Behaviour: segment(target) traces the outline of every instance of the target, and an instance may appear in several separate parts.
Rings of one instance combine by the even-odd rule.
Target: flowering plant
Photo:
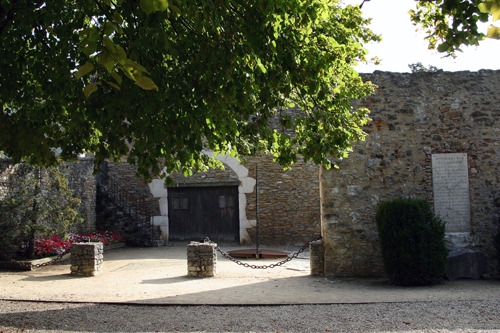
[[[70,248],[72,243],[83,242],[101,242],[105,245],[122,242],[123,240],[121,235],[108,231],[97,231],[78,234],[71,233],[68,240],[63,239],[57,235],[46,236],[35,240],[35,254],[40,258],[56,255],[59,255],[65,252]],[[20,254],[22,256],[27,256],[27,244],[21,245]]]
[[[70,238],[72,242],[101,242],[105,245],[109,245],[115,243],[122,242],[122,236],[116,233],[109,231],[105,231],[102,230],[98,231],[86,233],[76,234],[70,234]]]

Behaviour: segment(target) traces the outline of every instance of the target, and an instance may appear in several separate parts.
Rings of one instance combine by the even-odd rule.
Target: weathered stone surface
[[[325,254],[323,242],[320,240],[309,243],[311,244],[309,245],[310,255],[310,275],[315,276],[324,276],[324,254]]]
[[[153,196],[147,182],[135,177],[137,170],[132,166],[124,162],[120,163],[120,167],[116,168],[114,163],[104,163],[101,167],[101,173],[98,178],[98,187],[96,209],[96,224],[99,229],[113,231],[123,235],[128,244],[139,246],[161,246],[168,241],[168,218],[161,215],[158,206],[160,201]],[[164,240],[160,235],[160,229],[166,227],[167,236]],[[155,192],[160,187],[156,183]]]
[[[371,81],[378,86],[376,93],[365,100],[353,102],[354,107],[366,107],[370,109],[373,121],[363,128],[368,135],[366,141],[355,144],[349,157],[338,162],[339,170],[321,170],[322,223],[325,248],[325,274],[331,276],[364,276],[383,275],[383,265],[375,220],[376,209],[379,202],[401,197],[409,197],[426,199],[433,203],[432,154],[466,153],[469,174],[470,212],[470,225],[460,240],[462,246],[476,249],[484,253],[488,261],[488,272],[493,273],[496,260],[491,240],[497,229],[500,215],[500,200],[500,189],[498,185],[500,177],[500,96],[496,88],[500,85],[500,71],[483,70],[478,72],[397,73],[377,72],[363,75],[364,80]],[[455,237],[449,239],[454,242],[459,240]]]
[[[217,244],[213,243],[208,243],[192,242],[187,245],[187,252],[188,276],[193,277],[212,277],[216,275],[217,258],[217,254],[216,249]]]
[[[227,158],[221,160],[225,165],[225,170],[210,170],[205,173],[198,173],[190,177],[185,177],[179,173],[170,175],[178,187],[239,185],[240,242],[243,244],[256,243],[256,196],[255,192],[256,176],[255,167],[258,163],[259,213],[259,243],[265,245],[288,245],[303,244],[320,235],[321,231],[320,222],[319,167],[310,162],[304,163],[300,156],[291,170],[285,172],[279,165],[273,162],[271,156],[259,156],[250,158],[244,163],[235,162],[236,160]],[[108,176],[119,182],[133,193],[147,205],[156,210],[165,217],[166,230],[162,230],[162,235],[166,235],[168,240],[168,209],[160,206],[167,207],[168,188],[162,189],[158,182],[154,181],[149,188],[143,181],[135,178],[136,169],[131,165],[124,163],[108,163]],[[109,221],[119,225],[123,224],[115,214]],[[105,223],[107,229],[113,230],[113,226],[109,223]],[[153,197],[152,191],[157,196],[166,197]]]
[[[487,260],[483,253],[469,249],[459,248],[460,249],[455,249],[449,253],[445,273],[448,280],[455,280],[461,278],[479,279],[484,274],[488,272]]]
[[[470,231],[470,217],[469,176],[469,171],[467,165],[467,153],[446,153],[444,154],[432,154],[432,172],[433,182],[434,210],[436,214],[446,221],[446,231],[456,233]]]
[[[99,242],[93,242],[89,243],[73,243],[70,249],[71,256],[70,258],[71,268],[70,266],[71,275],[82,276],[94,276],[102,273],[103,265],[103,254],[104,248],[103,243]]]

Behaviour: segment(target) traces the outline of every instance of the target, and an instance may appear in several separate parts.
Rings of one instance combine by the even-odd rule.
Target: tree
[[[31,166],[25,163],[17,165],[15,174],[11,177],[5,197],[0,198],[0,251],[9,253],[19,249],[22,244],[28,244],[27,255],[32,258],[35,254],[35,241],[36,237],[52,234],[65,235],[71,226],[83,221],[83,218],[75,211],[80,204],[80,199],[74,197],[68,186],[66,176],[56,167],[43,168]]]
[[[0,38],[4,56],[0,60],[0,149],[15,161],[25,160],[38,165],[54,165],[57,154],[69,161],[84,151],[94,152],[97,166],[105,159],[126,156],[129,162],[137,164],[140,175],[147,179],[162,172],[164,166],[170,172],[181,170],[188,174],[218,164],[202,152],[208,150],[233,156],[248,156],[258,153],[272,153],[276,161],[285,166],[292,164],[298,155],[330,167],[329,157],[345,157],[351,142],[365,138],[361,126],[368,121],[366,109],[352,110],[349,100],[367,96],[375,89],[370,82],[363,82],[352,66],[367,59],[363,43],[380,40],[367,27],[369,20],[363,19],[358,6],[341,7],[337,0],[207,0],[192,2],[181,0],[58,0],[48,1],[2,0],[0,10]],[[295,135],[273,129],[268,121],[274,116],[279,116],[282,127],[293,131]],[[302,111],[297,118],[279,110],[297,106]]]
[[[411,19],[414,24],[423,28],[427,35],[426,38],[429,42],[429,48],[438,50],[451,56],[455,56],[455,52],[460,50],[460,46],[476,45],[486,37],[496,39],[500,39],[500,0],[437,0],[435,1],[425,0],[418,1],[416,10],[410,10]],[[488,22],[491,18],[494,22],[490,24],[488,30],[485,34],[479,31],[478,22]]]
[[[420,62],[416,62],[418,63],[410,64],[408,66],[412,73],[429,72],[439,72],[437,71],[441,70],[436,67],[431,65],[427,66],[427,67]]]

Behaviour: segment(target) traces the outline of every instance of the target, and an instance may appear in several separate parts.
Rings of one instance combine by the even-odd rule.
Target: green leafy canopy
[[[0,5],[0,41],[3,52],[0,63],[0,149],[15,161],[26,160],[34,164],[55,165],[57,152],[66,160],[74,159],[79,152],[94,152],[97,164],[108,158],[126,157],[129,162],[137,164],[141,176],[147,179],[162,172],[164,166],[170,172],[180,170],[188,173],[215,165],[202,151],[207,150],[238,157],[270,152],[281,165],[289,166],[300,153],[308,160],[330,166],[329,158],[345,156],[352,142],[365,138],[361,126],[368,121],[366,109],[352,110],[350,99],[365,97],[373,91],[373,84],[362,81],[352,66],[367,60],[363,44],[380,39],[367,28],[369,20],[362,18],[359,6],[342,6],[335,0],[204,0],[200,1],[170,0],[125,1],[121,0],[55,0],[51,1],[1,0]],[[298,116],[290,117],[285,111],[279,122],[291,131],[279,131],[270,126],[270,120],[292,105],[300,110]]]
[[[435,49],[450,56],[456,57],[456,51],[461,51],[461,46],[478,45],[480,41],[486,38],[500,39],[500,0],[437,0],[433,1],[425,0],[421,0],[417,2],[417,9],[408,11],[414,24],[425,30],[429,44],[429,49]],[[482,32],[478,26],[480,22],[490,22],[486,34]]]

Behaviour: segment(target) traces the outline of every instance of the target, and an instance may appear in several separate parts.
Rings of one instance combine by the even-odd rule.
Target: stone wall
[[[265,245],[301,245],[320,235],[319,167],[310,162],[304,163],[302,158],[298,157],[297,163],[293,165],[291,170],[285,171],[277,164],[273,162],[271,156],[263,155],[249,158],[239,166],[247,169],[248,177],[258,183],[258,193],[256,197],[255,186],[243,194],[245,204],[240,206],[240,210],[245,210],[244,215],[249,223],[244,226],[245,230],[242,234],[246,237],[239,237],[242,243],[256,244],[256,201],[258,203],[259,243]],[[241,183],[241,179],[231,167],[226,165],[225,170],[211,170],[207,173],[199,173],[187,178],[179,174],[173,174],[172,177],[178,186],[220,186]]]
[[[0,199],[4,198],[8,192],[8,188],[11,181],[11,175],[15,173],[15,164],[14,164],[8,159],[1,158],[0,161]]]
[[[90,231],[95,229],[96,215],[95,216],[96,193],[96,183],[93,175],[94,159],[90,157],[80,159],[76,162],[66,164],[59,169],[67,176],[68,182],[68,186],[73,193],[73,195],[81,200],[81,204],[78,211],[86,220],[77,226],[75,231]],[[6,195],[10,186],[16,181],[16,174],[20,164],[15,164],[9,159],[0,159],[0,199]]]
[[[254,191],[247,196],[247,217],[251,220],[256,220],[256,199],[258,203],[259,237],[259,243],[267,245],[294,245],[301,246],[321,234],[320,220],[319,175],[319,167],[311,162],[304,163],[301,157],[298,157],[297,162],[293,165],[291,170],[285,171],[277,164],[273,162],[271,156],[260,156],[249,159],[244,165],[249,169],[249,176],[255,178],[257,164],[258,194],[257,198]],[[248,229],[253,244],[255,241],[255,227]]]
[[[96,222],[97,228],[111,231],[119,233],[124,236],[125,242],[129,245],[142,246],[159,246],[169,239],[162,239],[161,234],[160,227],[157,223],[157,217],[160,216],[159,203],[153,196],[146,181],[135,177],[136,171],[135,167],[125,162],[121,163],[114,163],[111,162],[101,165],[101,171],[97,178],[97,183]]]
[[[492,238],[499,228],[500,204],[500,192],[498,188],[500,173],[500,96],[497,91],[500,84],[500,71],[483,70],[478,72],[445,72],[409,74],[378,72],[363,75],[364,79],[375,83],[378,87],[376,93],[364,100],[355,102],[355,106],[367,106],[370,110],[373,121],[364,128],[368,135],[366,141],[356,144],[349,158],[339,161],[340,170],[321,171],[322,224],[325,248],[325,274],[332,276],[370,276],[383,274],[383,268],[374,216],[379,202],[399,197],[410,197],[426,199],[433,203],[432,154],[451,153],[467,153],[470,199],[470,228],[464,232],[447,234],[449,248],[462,247],[480,251],[485,253],[492,273],[496,261],[492,244]]]
[[[76,162],[68,164],[67,171],[65,171],[68,181],[68,186],[72,191],[74,196],[80,199],[81,203],[77,211],[85,217],[85,222],[78,227],[83,231],[90,231],[95,230],[96,224],[96,212],[95,208],[96,204],[96,179],[93,174],[94,166],[94,157],[83,157]]]
[[[291,170],[285,172],[280,166],[273,162],[270,156],[250,157],[247,162],[241,163],[232,158],[220,157],[225,166],[225,170],[210,170],[205,173],[198,173],[186,178],[180,172],[171,175],[177,186],[182,187],[218,186],[237,185],[239,189],[240,233],[240,243],[249,244],[256,242],[256,196],[255,191],[256,173],[255,166],[258,165],[258,171],[259,193],[258,197],[259,207],[259,243],[265,245],[302,245],[306,242],[320,235],[319,167],[311,163],[304,163],[300,158]],[[127,163],[109,163],[107,172],[110,178],[119,179],[123,186],[144,200],[150,203],[151,207],[159,211],[158,224],[162,230],[164,240],[168,240],[168,188],[164,186],[163,181],[156,178],[149,186],[143,181],[135,178],[135,168]]]
[[[139,204],[148,208],[154,215],[160,215],[159,205],[158,200],[154,198],[146,181],[136,177],[137,169],[135,166],[125,162],[106,162],[101,168],[103,173],[105,173],[108,178],[115,182],[118,187],[128,192],[131,196],[135,198],[135,204]]]

